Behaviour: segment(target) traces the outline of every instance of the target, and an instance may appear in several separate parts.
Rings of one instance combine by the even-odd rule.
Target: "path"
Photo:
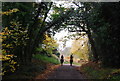
[[[69,81],[70,81],[74,79],[77,79],[75,80],[80,79],[78,80],[82,79],[86,79],[85,78],[80,72],[75,69],[75,67],[79,67],[77,66],[71,66],[66,64],[66,65],[61,66],[56,69],[48,78],[48,80],[55,79],[59,79],[60,80],[65,79],[69,79]],[[87,80],[83,80],[81,81],[85,81]]]

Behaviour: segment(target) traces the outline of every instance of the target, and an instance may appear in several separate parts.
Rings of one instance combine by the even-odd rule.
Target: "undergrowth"
[[[9,79],[7,80],[13,80],[13,79],[17,80],[21,79],[19,80],[23,79],[21,80],[29,79],[33,79],[33,78],[37,76],[35,75],[42,74],[40,73],[44,72],[44,69],[45,71],[47,67],[52,65],[53,64],[59,64],[59,61],[54,57],[49,57],[44,55],[36,54],[38,55],[34,55],[31,63],[26,65],[20,65],[20,68],[18,70],[11,74],[7,75],[6,74],[3,78],[3,80]]]
[[[46,69],[47,65],[48,64],[39,60],[33,59],[31,63],[27,65],[21,65],[18,70],[17,70],[13,73],[8,75],[8,74],[4,76],[3,75],[3,80],[7,80],[6,79],[10,80],[15,79],[15,80],[24,79],[22,80],[27,79],[32,79],[33,78],[40,73],[41,73]]]
[[[90,62],[86,64],[85,64],[80,67],[80,71],[86,74],[89,79],[120,79],[120,69],[112,68],[105,68],[101,67],[101,64],[100,63]]]

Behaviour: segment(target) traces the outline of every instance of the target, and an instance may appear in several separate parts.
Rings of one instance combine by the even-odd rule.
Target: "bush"
[[[4,75],[3,80],[9,79],[7,80],[11,79],[9,80],[18,79],[32,79],[37,75],[41,73],[47,68],[46,63],[39,60],[33,59],[32,58],[32,62],[30,64],[26,65],[20,65],[19,69],[15,71],[11,76],[11,74],[7,76],[5,76]]]
[[[1,68],[2,72],[1,70],[2,74],[1,72],[0,75],[13,74],[11,73],[16,72],[14,71],[18,68],[19,64],[15,61],[16,57],[13,55],[6,55],[2,56],[2,70]]]

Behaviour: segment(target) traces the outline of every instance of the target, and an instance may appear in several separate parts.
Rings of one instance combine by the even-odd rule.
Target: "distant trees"
[[[86,34],[84,35],[79,36],[79,38],[75,39],[74,40],[72,43],[71,50],[70,50],[72,54],[76,55],[77,56],[81,59],[85,60],[83,61],[88,61],[89,60],[88,56],[89,58],[89,52],[91,52],[87,49],[89,49],[88,44],[88,39]]]

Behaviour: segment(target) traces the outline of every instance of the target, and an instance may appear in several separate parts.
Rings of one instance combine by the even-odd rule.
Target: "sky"
[[[54,37],[55,40],[57,40],[57,42],[59,45],[59,50],[64,50],[63,44],[65,43],[59,40],[64,40],[65,38],[64,37],[69,35],[71,33],[66,30],[62,30],[62,31],[56,33]],[[72,43],[73,40],[70,39],[66,41],[66,47],[71,47]]]
[[[58,51],[63,51],[65,48],[70,47],[71,47],[74,40],[74,39],[65,38],[65,36],[67,36],[77,33],[75,32],[70,32],[66,29],[65,29],[61,31],[56,33],[54,36],[54,38],[57,42],[59,45],[58,49],[60,50]],[[64,44],[63,40],[64,40],[67,39],[65,46],[66,47],[64,47],[63,43]]]
[[[65,29],[61,31],[56,33],[54,36],[54,38],[57,42],[59,45],[58,49],[60,53],[61,52],[63,51],[67,48],[72,47],[72,44],[74,40],[70,39],[67,38],[67,39],[65,46],[64,48],[64,43],[66,42],[63,42],[64,39],[66,39],[65,36],[67,36],[77,33],[75,32],[70,32],[66,29]],[[55,2],[58,7],[61,3],[62,7],[69,8],[73,7],[76,8],[78,7],[76,5],[72,3],[72,0],[71,2],[65,1],[59,1]],[[61,40],[62,40],[62,41],[61,41]]]
[[[64,37],[69,35],[74,33],[71,33],[66,30],[62,30],[62,31],[56,33],[54,37],[55,40],[57,40],[57,42],[59,45],[58,49],[62,51],[63,50],[65,49],[65,47],[70,47],[72,46],[72,41],[74,40],[69,39],[66,41],[66,45],[67,46],[63,47],[64,42],[63,42],[59,40],[64,40],[65,38]],[[55,1],[56,6],[60,6],[61,4],[62,7],[69,8],[74,7],[75,8],[76,7],[75,4],[72,3],[72,1]],[[52,11],[51,9],[49,13],[53,13],[52,12]],[[50,15],[51,14],[49,14],[49,15]],[[47,20],[48,20],[48,19],[47,18]]]
[[[66,41],[66,46],[64,48],[63,45],[65,43],[59,40],[64,40],[65,38],[63,37],[68,36],[74,34],[76,34],[76,32],[67,32],[69,31],[65,29],[61,31],[56,33],[54,37],[55,39],[56,40],[57,40],[58,45],[59,43],[59,49],[62,50],[63,50],[67,47],[71,47],[72,46],[72,42],[75,40],[69,39]],[[62,5],[60,6],[67,8],[71,8],[72,7],[77,8],[77,6],[71,1],[55,1],[56,6]],[[82,40],[81,42],[83,42]]]
[[[71,33],[66,30],[63,30],[55,34],[54,38],[56,39],[58,44],[59,44],[59,50],[64,50],[65,48],[66,47],[71,47],[72,45],[72,41],[74,41],[70,39],[66,41],[66,45],[64,48],[63,45],[65,43],[59,40],[64,40],[64,37],[70,35]],[[73,1],[55,1],[56,6],[57,6],[61,5],[66,8],[75,7],[75,5],[71,2]]]

